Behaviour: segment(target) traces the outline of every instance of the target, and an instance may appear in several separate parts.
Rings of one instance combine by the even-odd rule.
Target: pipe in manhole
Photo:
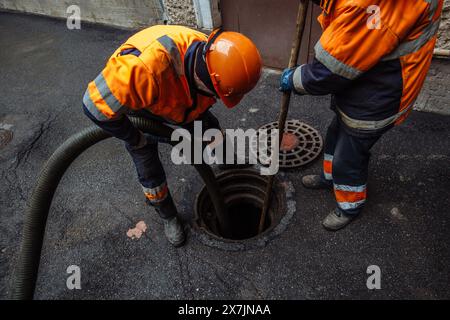
[[[274,185],[273,196],[263,232],[258,235],[258,228],[264,200],[265,187],[267,183],[267,177],[261,175],[258,171],[248,169],[244,170],[230,170],[220,174],[217,177],[228,213],[232,231],[231,236],[227,238],[223,237],[219,231],[217,220],[211,200],[205,188],[200,191],[195,202],[195,217],[193,225],[194,232],[198,237],[200,241],[207,245],[233,251],[244,250],[265,246],[268,241],[284,231],[295,210],[295,204],[291,199],[293,191],[292,184],[282,181],[277,177]]]
[[[4,147],[11,142],[12,138],[13,138],[13,134],[11,130],[1,129],[0,130],[0,149]]]

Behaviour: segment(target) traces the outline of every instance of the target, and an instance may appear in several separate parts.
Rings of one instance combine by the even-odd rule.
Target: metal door
[[[222,18],[222,23],[225,30],[237,31],[246,35],[255,42],[260,51],[265,66],[279,69],[287,67],[295,29],[296,18],[298,10],[299,0],[220,0],[220,7]],[[307,15],[305,30],[300,52],[299,63],[304,63],[312,60],[314,53],[314,46],[320,36],[321,32],[320,27],[316,19],[321,11],[319,7],[310,3]]]

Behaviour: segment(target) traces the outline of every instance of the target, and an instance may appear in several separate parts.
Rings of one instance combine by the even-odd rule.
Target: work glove
[[[282,92],[296,91],[295,90],[293,82],[293,77],[294,73],[298,66],[294,66],[296,67],[288,68],[284,69],[284,70],[281,76],[279,90]]]

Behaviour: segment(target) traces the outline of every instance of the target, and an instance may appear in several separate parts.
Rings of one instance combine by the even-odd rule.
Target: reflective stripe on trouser
[[[326,135],[325,141],[324,152],[323,166],[322,175],[322,181],[326,182],[327,184],[331,185],[333,179],[332,166],[334,156],[335,142],[335,138],[338,134],[338,126],[335,118],[328,128]]]
[[[337,117],[335,117],[329,127],[327,133],[325,143],[325,154],[333,154],[332,161],[332,177],[337,207],[346,214],[359,214],[365,203],[367,195],[367,189],[366,187],[368,175],[368,167],[370,156],[370,149],[382,135],[366,137],[359,137],[351,135],[346,131],[343,125],[339,123]]]
[[[158,142],[152,143],[150,142],[143,148],[135,150],[128,145],[126,145],[127,149],[131,156],[135,165],[139,181],[143,188],[148,204],[154,207],[160,216],[165,219],[171,218],[177,214],[176,207],[171,196],[170,191],[167,185],[165,172],[159,157],[158,146]],[[217,118],[207,110],[198,120],[202,121],[203,131],[212,128],[220,128]],[[190,124],[186,128],[189,130],[194,125]],[[147,115],[143,114],[141,115],[145,117]]]
[[[168,193],[168,188],[167,183],[165,180],[163,183],[157,186],[152,188],[148,188],[143,186],[143,191],[146,197],[149,201],[151,203],[156,204],[161,202],[166,199],[169,192]]]
[[[147,200],[147,202],[150,206],[154,207],[157,212],[161,218],[166,219],[171,219],[177,215],[177,210],[170,193],[166,182],[165,180],[162,184],[153,188],[149,188],[143,187],[143,190]]]
[[[352,186],[346,185],[334,184],[334,191],[338,207],[342,210],[346,210],[357,209],[363,206],[366,200],[366,185],[358,186]]]

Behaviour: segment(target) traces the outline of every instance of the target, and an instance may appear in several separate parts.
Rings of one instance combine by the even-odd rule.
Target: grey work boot
[[[322,179],[320,175],[307,175],[302,177],[302,183],[305,188],[312,189],[331,189],[333,185],[325,183]]]
[[[172,217],[174,218],[167,219],[163,219],[164,223],[164,231],[166,236],[168,240],[174,247],[178,247],[182,246],[185,240],[185,234],[181,223],[177,217]]]
[[[335,208],[331,213],[329,213],[327,217],[323,220],[322,224],[324,228],[330,231],[335,231],[339,230],[343,228],[351,222],[355,217],[356,216],[349,215],[342,213],[339,209]]]

